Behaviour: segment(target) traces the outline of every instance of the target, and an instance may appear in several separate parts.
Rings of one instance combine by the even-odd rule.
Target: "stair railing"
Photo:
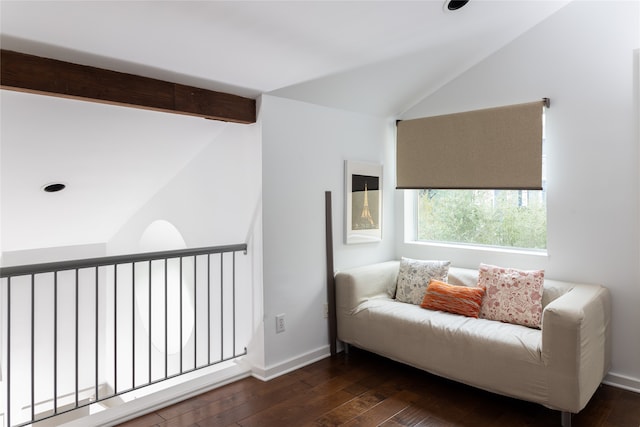
[[[84,408],[88,411],[88,406],[182,375],[246,355],[246,347],[238,343],[237,316],[238,297],[236,252],[247,253],[247,244],[230,245],[96,258],[0,268],[0,300],[2,331],[2,380],[4,391],[4,421],[6,426],[24,426]]]

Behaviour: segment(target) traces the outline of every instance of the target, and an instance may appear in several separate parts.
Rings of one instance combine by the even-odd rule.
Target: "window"
[[[541,176],[542,190],[534,189],[509,190],[489,189],[435,189],[407,190],[413,192],[413,204],[405,207],[410,209],[414,219],[408,223],[413,224],[412,237],[418,241],[480,245],[519,249],[546,250],[547,246],[546,172],[545,110],[543,107],[541,125],[542,141]],[[532,108],[532,114],[537,114],[536,108]],[[529,108],[523,103],[522,108]]]
[[[416,190],[416,237],[418,241],[428,241],[497,246],[515,248],[546,249],[546,192],[537,190]]]

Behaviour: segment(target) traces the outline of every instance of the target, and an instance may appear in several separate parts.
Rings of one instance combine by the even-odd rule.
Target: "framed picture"
[[[346,208],[345,217],[345,244],[380,242],[382,237],[382,165],[378,164],[365,163],[345,160],[345,189],[346,199],[345,204]]]

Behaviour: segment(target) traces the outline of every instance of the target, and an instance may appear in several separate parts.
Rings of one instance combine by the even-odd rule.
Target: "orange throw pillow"
[[[469,317],[478,318],[485,290],[479,287],[473,287],[452,285],[438,280],[431,280],[427,288],[421,307],[426,309],[443,311],[463,315]]]

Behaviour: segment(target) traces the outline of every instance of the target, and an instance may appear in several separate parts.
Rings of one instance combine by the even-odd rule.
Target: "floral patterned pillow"
[[[522,325],[536,328],[540,327],[542,315],[542,297],[544,282],[544,270],[520,270],[481,264],[479,269],[478,286],[486,289],[480,312],[480,318]]]
[[[416,260],[403,257],[400,263],[399,272],[397,282],[396,297],[397,301],[420,305],[425,295],[427,287],[432,279],[446,282],[448,278],[448,272],[451,261]]]

